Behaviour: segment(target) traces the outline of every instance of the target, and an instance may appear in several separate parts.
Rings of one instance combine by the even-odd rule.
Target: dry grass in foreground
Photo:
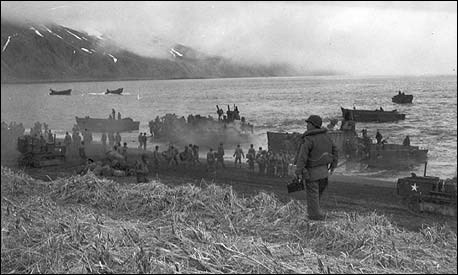
[[[333,212],[328,220],[323,222],[313,222],[306,219],[306,207],[293,200],[283,204],[273,195],[262,193],[248,197],[240,197],[229,187],[220,187],[212,184],[199,187],[188,185],[172,188],[157,182],[141,184],[120,184],[113,181],[98,178],[91,174],[46,182],[35,180],[22,173],[2,168],[1,173],[2,212],[1,273],[260,273],[457,273],[457,234],[445,226],[424,227],[420,232],[405,231],[394,226],[387,217],[372,213],[364,216],[357,213]]]

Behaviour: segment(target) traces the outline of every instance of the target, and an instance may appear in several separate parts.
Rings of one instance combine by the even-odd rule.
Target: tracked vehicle
[[[38,168],[42,167],[59,165],[65,162],[65,154],[66,150],[65,146],[56,145],[55,138],[53,142],[48,142],[44,143],[39,141],[41,139],[27,135],[18,138],[17,148],[21,155],[18,161],[19,166],[37,167]]]
[[[457,179],[455,175],[455,178],[443,180],[438,177],[426,176],[426,167],[427,163],[425,163],[425,171],[424,176],[418,176],[412,173],[410,177],[406,177],[398,179],[397,184],[397,193],[400,197],[404,205],[411,211],[415,213],[421,213],[426,212],[444,215],[445,216],[457,216]]]

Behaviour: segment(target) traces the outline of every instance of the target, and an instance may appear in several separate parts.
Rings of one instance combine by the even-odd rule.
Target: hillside
[[[102,36],[93,36],[60,25],[18,25],[1,20],[1,43],[2,47],[1,60],[1,82],[67,81],[92,80],[147,79],[207,78],[278,76],[295,74],[290,67],[281,64],[265,65],[242,65],[217,56],[210,56],[183,45],[178,44],[168,49],[164,49],[166,58],[151,58],[138,55],[130,51],[117,47],[114,42]]]

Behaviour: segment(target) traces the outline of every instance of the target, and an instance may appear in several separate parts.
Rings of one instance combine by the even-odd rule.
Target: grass
[[[294,200],[282,204],[274,195],[261,192],[253,196],[244,197],[235,193],[230,186],[224,187],[202,182],[201,186],[189,185],[171,187],[155,181],[141,184],[125,184],[95,177],[90,174],[59,179],[49,182],[36,180],[19,171],[2,168],[1,172],[2,244],[1,273],[14,273],[457,273],[457,234],[445,226],[436,225],[423,227],[419,232],[406,231],[393,225],[388,218],[375,212],[368,214],[360,214],[353,212],[332,212],[324,222],[314,222],[307,219],[306,206]]]

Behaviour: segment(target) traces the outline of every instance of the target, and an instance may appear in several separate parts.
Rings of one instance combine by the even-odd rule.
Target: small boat
[[[90,118],[89,116],[82,118],[76,117],[77,126],[81,129],[86,129],[92,132],[124,132],[139,131],[139,121],[135,121],[131,118],[125,118],[116,120],[114,119]]]
[[[413,95],[407,95],[403,93],[399,92],[398,95],[392,97],[392,102],[401,104],[412,103],[413,97]]]
[[[119,88],[115,90],[111,90],[107,89],[105,93],[106,94],[115,94],[119,95],[123,92],[123,88]]]
[[[71,93],[72,89],[62,90],[63,91],[58,91],[51,89],[49,89],[50,91],[49,95],[71,95]]]
[[[385,111],[381,109],[371,110],[366,110],[346,109],[341,107],[343,117],[348,120],[352,120],[358,122],[388,122],[401,120],[405,120],[405,114],[401,114],[396,110],[389,111]]]

